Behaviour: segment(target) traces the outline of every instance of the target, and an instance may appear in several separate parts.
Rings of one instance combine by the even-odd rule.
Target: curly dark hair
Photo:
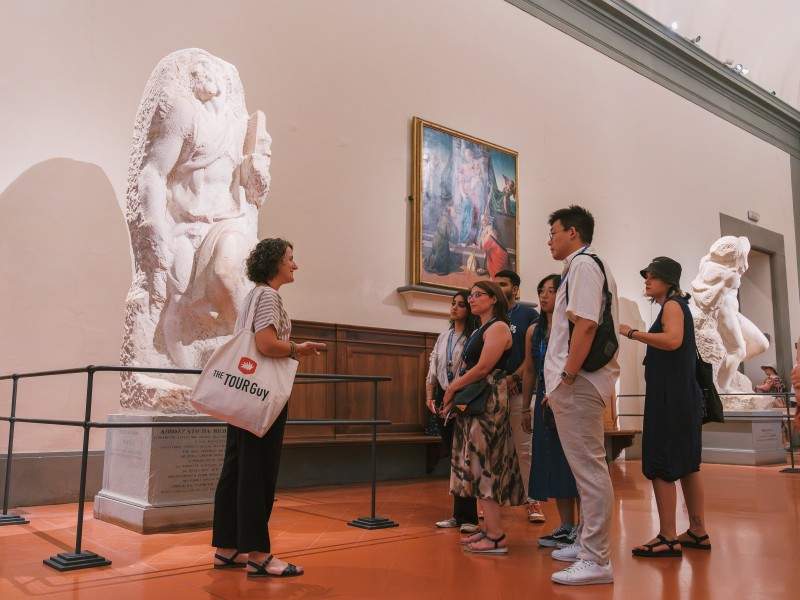
[[[291,242],[280,238],[268,238],[260,241],[251,252],[246,261],[247,275],[250,280],[257,284],[266,284],[277,275],[282,260],[288,247],[293,249]]]

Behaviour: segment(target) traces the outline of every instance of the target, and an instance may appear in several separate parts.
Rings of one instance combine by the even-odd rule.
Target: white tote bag
[[[299,361],[289,358],[270,358],[263,355],[257,349],[253,327],[256,306],[262,290],[257,287],[251,295],[243,327],[228,341],[216,350],[205,365],[192,394],[191,403],[196,410],[263,437],[286,405],[291,392]]]

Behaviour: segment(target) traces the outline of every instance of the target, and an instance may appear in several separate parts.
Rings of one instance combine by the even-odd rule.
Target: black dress
[[[696,380],[696,347],[693,318],[685,298],[672,297],[666,302],[677,302],[683,311],[684,319],[684,332],[682,345],[674,351],[661,350],[648,346],[644,363],[645,367],[646,394],[642,443],[643,473],[649,479],[657,478],[667,481],[675,481],[700,469],[701,455],[702,393]],[[648,332],[663,333],[662,319],[664,307]]]

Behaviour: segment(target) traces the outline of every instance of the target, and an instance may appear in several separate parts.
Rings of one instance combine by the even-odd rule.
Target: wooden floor
[[[687,551],[683,559],[633,559],[629,548],[652,537],[657,528],[651,491],[636,462],[612,464],[616,501],[612,543],[615,584],[585,588],[563,588],[550,583],[550,574],[561,566],[536,546],[536,537],[556,525],[553,505],[545,507],[549,522],[543,526],[528,525],[521,509],[506,509],[504,519],[511,542],[508,557],[466,556],[457,544],[456,532],[433,529],[432,522],[448,515],[447,482],[440,480],[380,484],[378,496],[379,513],[400,522],[399,528],[372,532],[348,527],[345,522],[368,511],[368,486],[354,486],[282,491],[273,514],[273,547],[278,554],[306,567],[307,575],[293,579],[248,581],[241,572],[212,571],[208,530],[143,536],[93,519],[88,505],[84,547],[114,561],[110,567],[61,574],[43,565],[42,560],[57,552],[70,551],[74,541],[76,504],[20,509],[32,520],[30,525],[0,527],[0,598],[145,600],[214,598],[349,599],[437,598],[482,599],[552,598],[698,599],[709,600],[800,598],[800,475],[780,474],[779,469],[704,465],[709,527],[715,548],[709,553]]]

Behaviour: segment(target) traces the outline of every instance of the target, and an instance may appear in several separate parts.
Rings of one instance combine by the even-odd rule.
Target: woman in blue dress
[[[552,412],[546,401],[543,370],[556,294],[561,278],[558,274],[552,274],[544,278],[537,286],[540,308],[539,320],[531,325],[526,334],[526,356],[523,371],[523,398],[531,398],[535,392],[532,429],[533,437],[533,452],[529,483],[529,495],[533,500],[544,501],[555,497],[561,523],[551,534],[538,538],[539,545],[543,547],[564,547],[574,543],[577,533],[576,520],[578,495],[576,483],[563,451]],[[523,422],[530,429],[530,420],[523,415]]]

